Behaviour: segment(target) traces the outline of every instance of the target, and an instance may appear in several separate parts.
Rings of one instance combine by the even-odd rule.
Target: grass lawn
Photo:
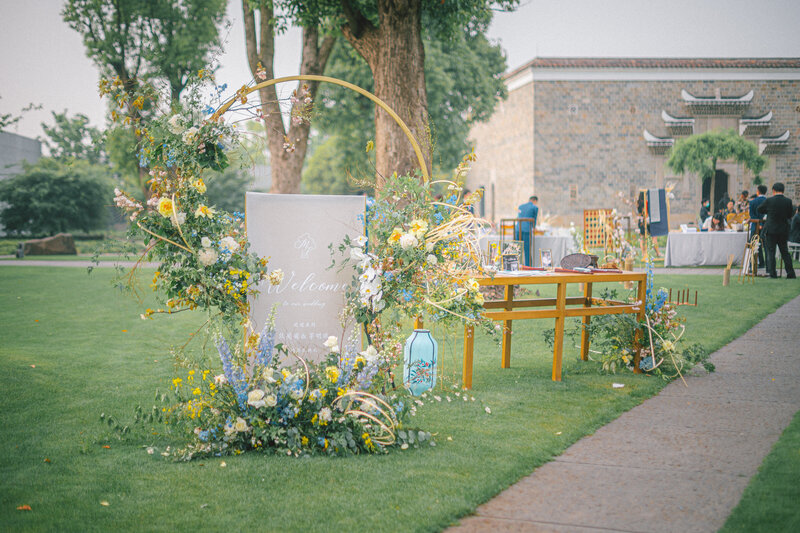
[[[800,411],[799,411],[764,461],[757,474],[751,480],[743,495],[742,499],[729,517],[720,533],[748,532],[800,532],[800,467]]]
[[[6,377],[0,402],[0,445],[5,452],[0,457],[0,515],[7,530],[208,530],[327,531],[331,530],[434,531],[447,526],[575,442],[659,391],[665,385],[661,379],[624,373],[613,376],[599,375],[592,364],[577,361],[577,349],[568,341],[564,361],[564,382],[550,381],[551,352],[540,335],[553,321],[516,321],[511,369],[499,369],[500,349],[485,338],[476,339],[473,403],[441,392],[442,400],[425,406],[416,417],[418,425],[436,434],[437,446],[374,457],[296,459],[253,454],[176,464],[146,453],[143,446],[167,444],[159,434],[118,441],[98,421],[101,412],[128,419],[137,403],[149,408],[156,388],[166,388],[174,371],[169,345],[182,343],[204,318],[188,313],[144,322],[137,317],[144,307],[110,288],[112,269],[98,269],[89,277],[83,268],[0,267],[0,373]],[[698,289],[700,307],[680,307],[690,324],[687,337],[713,350],[735,338],[781,304],[800,293],[800,283],[759,278],[754,285],[721,286],[720,276],[656,276],[656,286]],[[456,376],[460,333],[438,330],[434,332],[445,357],[444,376]],[[624,389],[612,389],[612,382],[626,383]],[[28,504],[33,511],[15,510]]]

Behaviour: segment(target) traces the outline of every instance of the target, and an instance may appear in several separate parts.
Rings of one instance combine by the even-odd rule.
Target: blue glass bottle
[[[435,386],[437,377],[437,365],[438,345],[431,335],[429,330],[416,328],[406,341],[404,349],[404,383],[412,395],[418,396],[424,392],[430,390]]]

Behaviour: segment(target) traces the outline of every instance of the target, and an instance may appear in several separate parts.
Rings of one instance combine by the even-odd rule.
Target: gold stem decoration
[[[186,246],[192,253],[196,253],[191,247],[185,238],[182,231],[181,226],[177,218],[178,205],[175,198],[175,194],[172,194],[172,203],[173,207],[172,214],[172,219],[178,230],[180,236]]]
[[[393,408],[387,403],[375,395],[361,391],[350,391],[338,397],[332,402],[332,406],[346,399],[350,400],[343,409],[345,415],[352,415],[358,418],[365,418],[375,423],[380,430],[380,433],[370,435],[371,440],[379,444],[388,446],[396,442],[395,430],[397,427],[397,420],[395,416]],[[385,420],[380,419],[374,415],[368,413],[363,410],[364,406],[373,409],[379,413]],[[352,408],[355,402],[359,403],[358,407]]]
[[[159,239],[169,243],[177,247],[185,250],[190,253],[194,253],[192,250],[176,242],[155,233],[142,226],[141,223],[137,222],[137,226],[144,231],[149,234]]]
[[[395,121],[405,134],[412,145],[417,158],[419,167],[426,182],[431,179],[419,144],[406,124],[386,103],[373,94],[351,83],[333,77],[316,75],[295,75],[268,80],[249,87],[239,92],[225,103],[211,116],[211,120],[217,120],[237,101],[243,97],[257,90],[281,83],[292,81],[311,81],[326,82],[341,86],[352,90],[368,98],[389,114]]]

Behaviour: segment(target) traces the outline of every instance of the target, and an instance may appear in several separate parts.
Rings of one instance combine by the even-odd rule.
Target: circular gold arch
[[[212,119],[217,119],[229,109],[238,99],[259,89],[280,83],[291,81],[315,81],[332,83],[352,90],[368,98],[388,113],[403,131],[414,149],[420,169],[426,182],[430,180],[426,164],[420,147],[409,128],[399,116],[384,102],[373,94],[354,84],[332,77],[317,75],[296,75],[278,78],[265,81],[248,88],[227,101],[212,115]]]

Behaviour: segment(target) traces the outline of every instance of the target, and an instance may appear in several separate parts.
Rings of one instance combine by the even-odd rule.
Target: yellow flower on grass
[[[171,217],[174,213],[174,204],[170,198],[163,197],[159,200],[158,204],[157,209],[162,216],[167,217]]]
[[[183,380],[180,378],[174,378],[173,381],[173,386],[177,388],[180,387]]]
[[[201,204],[195,212],[195,217],[202,217],[211,218],[215,213],[214,209]]]
[[[197,387],[192,391],[193,395],[197,395],[197,396],[201,395],[202,391],[201,390],[199,387]]]
[[[206,193],[207,188],[204,182],[200,177],[192,182],[192,186],[199,192],[202,194]]]

